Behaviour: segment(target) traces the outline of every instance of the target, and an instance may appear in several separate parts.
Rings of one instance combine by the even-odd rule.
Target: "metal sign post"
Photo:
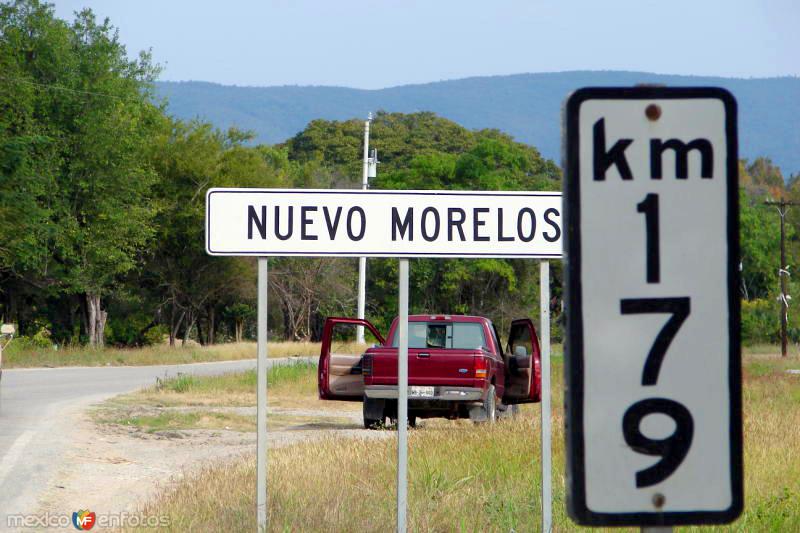
[[[542,480],[541,495],[542,517],[542,533],[548,533],[552,530],[551,445],[551,385],[550,362],[550,296],[549,261],[543,259],[540,263],[540,330],[541,362],[541,474]]]
[[[257,311],[257,522],[259,531],[266,531],[268,523],[267,512],[267,443],[266,439],[267,427],[267,336],[268,299],[268,259],[264,257],[258,257],[258,283],[257,292],[258,296]]]
[[[407,529],[407,467],[408,451],[407,446],[408,398],[408,298],[409,264],[408,259],[399,259],[399,278],[398,289],[399,293],[398,326],[398,404],[397,427],[398,442],[397,485],[397,533],[405,533]]]

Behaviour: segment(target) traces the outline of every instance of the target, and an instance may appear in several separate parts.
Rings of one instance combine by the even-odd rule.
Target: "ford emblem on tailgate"
[[[464,368],[460,368],[459,371],[459,373],[465,374],[468,373],[468,369]]]

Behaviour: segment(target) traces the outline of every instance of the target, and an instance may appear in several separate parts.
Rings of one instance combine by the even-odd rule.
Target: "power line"
[[[0,75],[0,79],[7,81],[27,84],[44,88],[79,94],[105,97],[120,100],[126,100],[125,97],[104,93],[74,89],[52,84],[46,84],[18,78],[14,78],[6,76]]]

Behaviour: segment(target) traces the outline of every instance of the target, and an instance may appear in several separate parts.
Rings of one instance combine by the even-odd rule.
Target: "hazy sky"
[[[162,80],[200,80],[239,85],[335,85],[364,88],[374,88],[483,75],[574,70],[636,70],[662,73],[754,77],[800,75],[800,1],[796,0],[527,0],[372,0],[54,0],[58,16],[71,19],[74,11],[88,6],[101,17],[110,17],[131,54],[152,47],[155,60],[163,66]]]

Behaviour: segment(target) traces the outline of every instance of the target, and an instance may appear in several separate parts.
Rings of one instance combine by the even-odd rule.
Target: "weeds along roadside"
[[[256,358],[256,343],[252,342],[217,344],[204,346],[195,344],[172,347],[161,345],[137,348],[113,348],[95,349],[87,347],[40,347],[20,346],[12,342],[7,350],[3,350],[3,367],[8,369],[15,368],[65,367],[74,366],[140,366],[224,361]],[[268,358],[305,357],[319,357],[321,345],[317,342],[268,342]],[[353,353],[367,346],[354,343],[342,343],[336,347],[344,352]],[[561,353],[561,345],[554,345],[553,354],[557,356]]]
[[[171,347],[164,345],[125,349],[113,348],[95,349],[87,347],[49,347],[43,348],[27,347],[20,349],[12,342],[3,353],[3,368],[63,367],[68,366],[137,366],[171,364],[181,364],[248,359],[256,359],[256,343],[251,342],[220,344],[205,346],[196,345]],[[320,343],[304,342],[277,342],[268,344],[268,357],[279,358],[297,356],[318,357],[320,352]]]
[[[133,393],[115,397],[94,408],[92,414],[95,421],[103,424],[126,427],[148,433],[157,433],[164,431],[206,429],[222,429],[247,432],[255,432],[255,415],[257,375],[254,369],[241,372],[234,372],[213,376],[200,376],[184,374],[169,378],[157,378],[154,385]],[[274,365],[268,369],[268,425],[273,430],[299,424],[313,424],[342,425],[350,429],[361,427],[354,424],[353,413],[360,413],[360,403],[322,402],[317,398],[316,363],[301,360]],[[341,416],[335,416],[335,412],[341,412]]]
[[[435,422],[409,433],[409,525],[414,531],[535,531],[539,523],[539,406],[524,406],[518,419],[490,426],[474,426],[467,422]],[[328,439],[269,451],[269,506],[271,530],[331,531],[384,531],[394,523],[396,440]],[[783,361],[769,356],[755,355],[746,358],[744,392],[746,510],[733,529],[745,531],[800,531],[800,455],[796,452],[800,436],[800,376],[786,373],[787,368],[800,368],[800,360]],[[145,511],[157,515],[167,514],[172,520],[172,530],[254,529],[255,457],[247,456],[228,463],[208,467],[152,500]],[[553,361],[553,511],[556,530],[577,530],[564,512],[564,453],[561,361]]]

